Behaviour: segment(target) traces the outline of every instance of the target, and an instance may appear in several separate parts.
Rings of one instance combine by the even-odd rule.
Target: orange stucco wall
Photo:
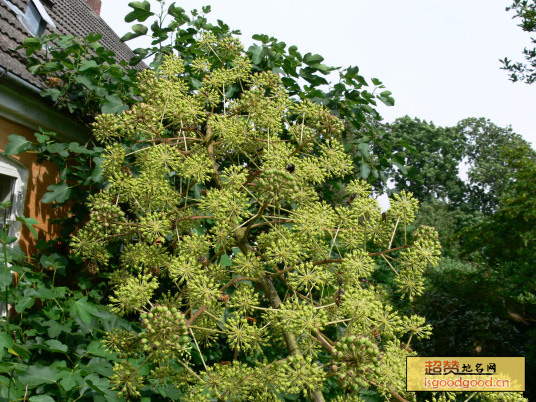
[[[27,167],[29,174],[25,198],[24,215],[27,217],[32,217],[38,220],[40,224],[35,227],[38,234],[38,239],[42,239],[49,240],[59,235],[61,229],[60,225],[51,223],[51,220],[59,217],[67,213],[66,208],[53,209],[51,204],[44,204],[40,202],[42,196],[47,192],[46,188],[50,185],[58,182],[59,173],[57,168],[54,164],[46,162],[38,163],[35,154],[24,153],[24,154],[12,157]],[[34,131],[15,123],[9,121],[0,117],[0,152],[4,150],[6,145],[9,141],[8,136],[12,134],[17,134],[25,137],[29,140],[35,142]],[[24,253],[29,254],[35,252],[35,245],[37,241],[31,234],[27,228],[23,227],[19,241],[19,245]]]

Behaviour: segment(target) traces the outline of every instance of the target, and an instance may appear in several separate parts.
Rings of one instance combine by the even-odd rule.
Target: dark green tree
[[[410,191],[421,201],[433,198],[457,205],[463,201],[465,186],[463,182],[459,177],[459,165],[463,158],[466,151],[464,138],[462,133],[452,127],[443,128],[419,119],[406,116],[382,127],[396,140],[409,143],[411,152],[408,153],[406,163],[408,167],[399,166],[398,170],[394,171],[395,186],[396,190],[405,190]],[[412,174],[410,179],[405,173],[407,168]]]
[[[506,280],[503,289],[513,293],[520,300],[536,302],[536,278],[533,263],[533,257],[536,253],[536,197],[536,156],[533,150],[526,146],[503,148],[502,154],[503,158],[508,164],[516,169],[499,201],[497,210],[478,225],[469,229],[466,247],[480,252],[483,259],[501,275],[501,279]]]
[[[500,200],[516,173],[523,166],[510,157],[505,157],[511,149],[522,149],[527,153],[527,157],[536,155],[536,153],[524,139],[518,134],[514,133],[511,127],[502,128],[492,123],[489,119],[479,118],[468,118],[459,122],[456,128],[465,141],[465,149],[464,161],[468,163],[468,182],[466,199],[470,209],[481,211],[486,214],[492,213],[497,207]]]

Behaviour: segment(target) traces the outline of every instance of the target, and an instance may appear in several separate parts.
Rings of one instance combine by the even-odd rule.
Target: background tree
[[[409,143],[411,152],[407,154],[407,164],[414,173],[410,178],[404,174],[404,166],[393,172],[395,189],[411,191],[419,200],[423,201],[434,198],[458,206],[463,200],[465,185],[459,177],[459,165],[466,152],[463,134],[454,128],[437,127],[433,124],[406,116],[397,119],[392,123],[386,124],[381,127],[395,139]]]
[[[513,62],[507,58],[501,61],[503,65],[502,69],[510,72],[510,78],[512,82],[523,81],[528,84],[533,84],[536,80],[536,48],[525,48],[523,52],[526,62],[526,64],[519,62]],[[526,32],[532,33],[536,32],[536,0],[514,0],[512,4],[505,9],[508,11],[512,11],[515,13],[513,18],[517,18],[521,20],[520,27]],[[536,45],[536,39],[531,37],[531,43]]]
[[[470,209],[480,211],[485,214],[489,214],[496,210],[500,200],[505,194],[506,190],[515,177],[522,165],[507,156],[509,150],[522,149],[526,152],[529,159],[535,156],[536,152],[531,148],[529,143],[518,134],[514,133],[511,127],[502,128],[483,118],[468,118],[459,122],[456,129],[464,137],[465,145],[464,161],[467,165],[468,186],[466,200]]]
[[[428,295],[416,299],[412,310],[428,317],[436,330],[429,340],[419,341],[417,347],[429,355],[459,352],[469,355],[479,354],[532,356],[535,350],[530,346],[534,341],[534,272],[531,255],[534,245],[532,228],[534,224],[533,185],[535,152],[527,142],[509,128],[499,127],[485,119],[468,118],[451,128],[456,134],[458,154],[442,153],[437,144],[440,138],[446,139],[446,129],[439,129],[406,117],[386,126],[393,136],[406,139],[410,146],[406,149],[418,151],[410,154],[408,165],[418,166],[428,181],[424,189],[439,188],[446,192],[446,197],[429,191],[418,193],[422,203],[416,219],[416,223],[434,226],[438,231],[444,255],[437,269],[426,271]],[[407,176],[395,181],[396,189],[418,188],[420,183]],[[464,184],[457,176],[460,168],[466,169],[468,179]],[[480,330],[485,327],[493,329],[493,337],[483,336]],[[454,182],[441,174],[446,170],[455,178]],[[529,376],[535,372],[535,367],[530,363],[527,368]],[[532,396],[534,391],[529,384],[526,395]],[[454,192],[455,197],[450,196],[450,191]]]

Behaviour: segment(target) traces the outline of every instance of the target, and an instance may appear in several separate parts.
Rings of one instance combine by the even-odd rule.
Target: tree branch
[[[386,250],[380,252],[370,253],[369,252],[369,256],[377,256],[393,252],[409,248],[412,247],[409,245],[406,245],[402,246]]]

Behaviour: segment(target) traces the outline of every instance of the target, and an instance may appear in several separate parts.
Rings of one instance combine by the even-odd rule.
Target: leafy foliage
[[[131,103],[136,95],[134,81],[137,69],[128,67],[125,61],[117,62],[113,52],[104,48],[98,41],[103,38],[101,34],[93,33],[82,39],[71,36],[64,36],[53,34],[47,36],[28,38],[21,47],[25,49],[28,57],[28,69],[31,73],[43,76],[48,87],[41,92],[42,96],[48,97],[60,108],[66,108],[84,122],[91,121],[91,117],[99,113],[113,113],[122,111]]]
[[[407,168],[401,164],[395,165],[397,169],[394,173],[395,187],[399,190],[411,191],[420,200],[438,199],[456,205],[462,202],[464,194],[464,183],[458,176],[460,163],[466,152],[466,147],[463,134],[454,128],[437,127],[433,124],[406,116],[396,120],[392,123],[383,125],[385,129],[394,138],[409,143],[410,147],[407,157]],[[411,177],[407,177],[404,170],[409,168],[416,173]]]
[[[502,196],[519,166],[512,163],[507,163],[502,156],[505,149],[523,146],[528,154],[535,154],[528,143],[518,134],[514,133],[510,127],[502,128],[483,118],[468,118],[460,121],[456,127],[437,127],[433,124],[406,116],[384,126],[385,130],[393,137],[408,144],[407,166],[397,166],[394,175],[396,189],[411,191],[420,201],[437,200],[447,203],[451,208],[461,208],[466,214],[470,211],[478,211],[488,215],[495,211]],[[466,170],[468,179],[465,183],[461,178],[461,169]],[[403,173],[408,169],[417,172],[412,176]]]
[[[467,201],[469,208],[473,210],[479,210],[485,214],[489,214],[497,209],[500,200],[505,194],[512,180],[523,165],[517,162],[512,158],[507,156],[508,150],[522,148],[527,157],[532,158],[536,156],[536,152],[531,148],[529,143],[518,134],[514,133],[510,127],[502,128],[483,118],[468,118],[459,122],[456,129],[464,136],[466,145],[466,156],[469,167],[467,173],[469,182]]]
[[[28,264],[23,255],[14,243],[17,238],[7,236],[11,225],[6,222],[6,204],[0,205],[4,212],[3,223],[0,233],[1,250],[0,269],[0,299],[6,312],[0,323],[0,397],[5,400],[51,400],[58,399],[70,401],[82,398],[100,400],[116,400],[116,396],[108,379],[113,373],[112,362],[118,360],[117,356],[104,350],[99,340],[105,330],[117,327],[132,330],[132,325],[110,313],[107,308],[98,304],[102,291],[100,286],[95,286],[89,277],[72,268],[75,264],[62,255],[55,253],[43,255],[34,264]],[[35,231],[32,226],[38,222],[34,219],[20,216],[16,218]]]
[[[527,64],[520,62],[513,62],[507,58],[500,61],[503,65],[502,69],[510,72],[510,80],[514,82],[523,81],[528,84],[533,84],[536,80],[536,47],[532,49],[526,47],[523,52]],[[532,33],[536,31],[536,1],[532,0],[514,0],[512,4],[506,8],[506,11],[512,11],[515,13],[513,17],[521,20],[521,22],[518,26],[522,28],[523,31]],[[536,39],[531,37],[531,43],[536,45]]]

